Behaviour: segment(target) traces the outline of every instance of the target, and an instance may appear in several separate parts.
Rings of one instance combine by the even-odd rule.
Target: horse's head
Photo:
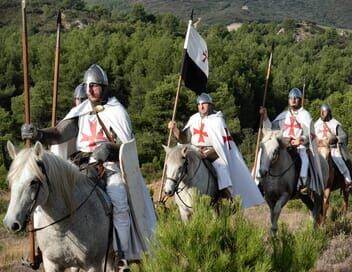
[[[188,152],[191,147],[187,145],[179,145],[172,148],[167,147],[163,146],[165,150],[166,154],[166,179],[164,187],[164,191],[167,195],[172,196],[176,191],[180,183],[184,178],[187,174],[188,167],[189,161],[187,157]]]
[[[281,132],[277,130],[273,130],[263,129],[263,134],[264,136],[261,142],[261,150],[260,165],[259,172],[262,178],[263,177],[264,177],[268,174],[270,166],[273,163],[278,159],[280,146],[280,141],[282,136]]]
[[[36,143],[33,148],[25,148],[18,152],[12,143],[8,140],[7,147],[8,151],[13,161],[12,163],[7,177],[11,191],[11,198],[7,212],[3,222],[6,227],[9,231],[16,232],[23,230],[25,228],[27,219],[33,211],[36,206],[44,203],[47,201],[49,194],[49,188],[42,160],[44,153],[44,148],[40,142]]]

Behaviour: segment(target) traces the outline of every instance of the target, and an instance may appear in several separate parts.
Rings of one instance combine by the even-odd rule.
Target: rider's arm
[[[51,145],[58,144],[65,142],[74,137],[77,136],[78,132],[78,116],[77,118],[67,119],[60,122],[59,123],[56,127],[52,128],[50,128],[38,129],[38,137],[37,135],[38,140],[45,144]]]
[[[178,139],[179,143],[183,144],[187,144],[191,142],[191,136],[192,138],[191,132],[189,128],[186,129],[182,131],[180,131],[179,137]]]
[[[343,130],[342,126],[338,125],[336,129],[337,131],[336,136],[339,144],[346,146],[347,146],[348,142],[348,136],[344,129]]]

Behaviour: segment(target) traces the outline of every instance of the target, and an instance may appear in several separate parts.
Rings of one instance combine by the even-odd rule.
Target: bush
[[[316,260],[325,246],[326,237],[323,231],[315,229],[311,224],[294,234],[288,232],[285,225],[281,226],[278,235],[268,240],[264,230],[248,221],[244,216],[237,200],[232,203],[224,202],[221,206],[219,214],[211,207],[209,197],[199,197],[194,205],[194,214],[188,223],[181,222],[177,208],[173,205],[167,210],[158,210],[158,216],[159,223],[154,239],[151,244],[151,253],[143,257],[143,271],[166,271],[170,272],[177,271],[307,271],[312,268]]]

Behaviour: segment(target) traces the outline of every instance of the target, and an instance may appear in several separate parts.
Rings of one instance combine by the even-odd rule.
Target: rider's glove
[[[21,127],[21,135],[22,139],[39,140],[41,135],[41,134],[33,124],[23,124]]]
[[[92,157],[96,160],[101,162],[110,161],[118,161],[119,157],[119,145],[114,143],[103,143],[98,146],[95,149],[92,154]]]

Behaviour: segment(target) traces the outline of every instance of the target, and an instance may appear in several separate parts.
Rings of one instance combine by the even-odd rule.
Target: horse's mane
[[[26,165],[31,173],[35,176],[42,182],[46,179],[45,175],[38,164],[38,160],[42,161],[49,180],[50,188],[54,194],[60,194],[68,207],[71,207],[71,196],[75,182],[80,180],[86,176],[80,172],[76,166],[50,152],[46,151],[45,150],[40,160],[36,155],[33,148],[25,148],[18,153],[12,163],[8,175],[8,180],[10,185],[21,178],[20,177],[24,168],[23,165]]]
[[[182,154],[182,150],[185,148],[187,149],[186,154],[187,152],[187,158],[191,160],[199,159],[200,157],[199,153],[193,146],[189,144],[184,144],[186,145],[178,145],[170,149],[170,151],[168,155],[169,160],[172,162],[176,162],[180,159],[179,158],[183,156]]]

